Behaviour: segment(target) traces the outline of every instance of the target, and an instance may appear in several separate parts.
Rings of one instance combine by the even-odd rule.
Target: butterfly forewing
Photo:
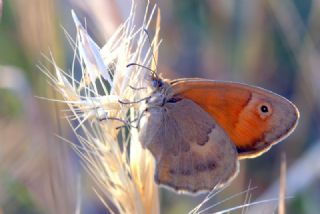
[[[169,96],[177,96],[191,100],[197,104],[211,116],[226,132],[236,146],[240,158],[247,158],[254,157],[261,154],[270,148],[274,144],[283,139],[291,133],[295,127],[299,117],[299,113],[297,109],[291,102],[284,98],[269,91],[256,87],[249,86],[244,84],[229,82],[212,81],[201,79],[179,79],[171,82],[171,88],[172,94]]]

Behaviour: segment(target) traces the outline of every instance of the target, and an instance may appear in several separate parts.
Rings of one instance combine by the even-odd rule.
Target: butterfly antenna
[[[153,74],[158,80],[159,78],[160,77],[156,74],[157,68],[157,63],[153,50],[152,53],[152,57],[155,64],[155,68],[156,67],[154,71],[153,70]],[[149,44],[151,49],[152,49],[152,45],[151,38],[149,34],[149,31],[148,30],[144,28],[143,31],[146,33]]]
[[[147,36],[148,41],[151,49],[152,49],[152,44],[150,36],[148,30],[144,28],[145,29],[143,29]],[[153,60],[154,62],[156,67],[155,71],[157,71],[157,62],[155,58],[154,52],[152,50],[152,54]]]
[[[156,69],[154,70],[146,66],[136,63],[131,63],[127,64],[126,68],[127,67],[134,66],[138,66],[146,69],[149,70],[156,79],[160,79],[156,72],[157,70],[157,64],[154,53],[153,52],[152,50],[152,57],[156,67]],[[147,39],[151,49],[152,49],[152,45],[149,33],[147,29],[143,29],[143,30],[146,34],[147,35]]]
[[[155,71],[148,67],[137,63],[129,63],[129,65],[128,63],[126,67],[134,66],[138,66],[146,69],[152,72],[153,73],[155,73]]]

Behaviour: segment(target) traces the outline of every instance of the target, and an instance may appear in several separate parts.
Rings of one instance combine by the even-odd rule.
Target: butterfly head
[[[149,108],[152,107],[163,107],[167,101],[171,99],[171,94],[167,93],[170,91],[170,83],[166,80],[157,75],[158,74],[153,73],[153,74],[151,77],[151,84],[152,92],[149,99],[147,100],[146,101],[147,104]]]

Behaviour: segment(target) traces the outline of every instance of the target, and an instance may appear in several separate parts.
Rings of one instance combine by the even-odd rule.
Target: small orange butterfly
[[[261,88],[233,82],[214,81],[205,79],[192,78],[169,81],[154,76],[152,80],[153,86],[153,93],[146,102],[146,115],[141,118],[140,135],[140,140],[143,146],[151,151],[156,161],[155,181],[173,188],[178,191],[184,191],[194,193],[201,191],[209,191],[216,187],[220,187],[232,180],[236,176],[239,166],[239,159],[252,158],[260,155],[270,149],[273,145],[287,137],[296,127],[299,116],[299,112],[295,105],[283,97]]]

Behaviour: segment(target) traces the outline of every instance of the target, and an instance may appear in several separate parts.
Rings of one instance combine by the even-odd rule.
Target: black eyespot
[[[262,102],[264,103],[260,103],[257,107],[257,112],[261,119],[265,119],[272,115],[272,110],[273,112],[271,104],[270,104],[266,102]]]
[[[269,111],[268,107],[266,105],[262,105],[260,108],[261,112],[266,113],[270,112]]]

